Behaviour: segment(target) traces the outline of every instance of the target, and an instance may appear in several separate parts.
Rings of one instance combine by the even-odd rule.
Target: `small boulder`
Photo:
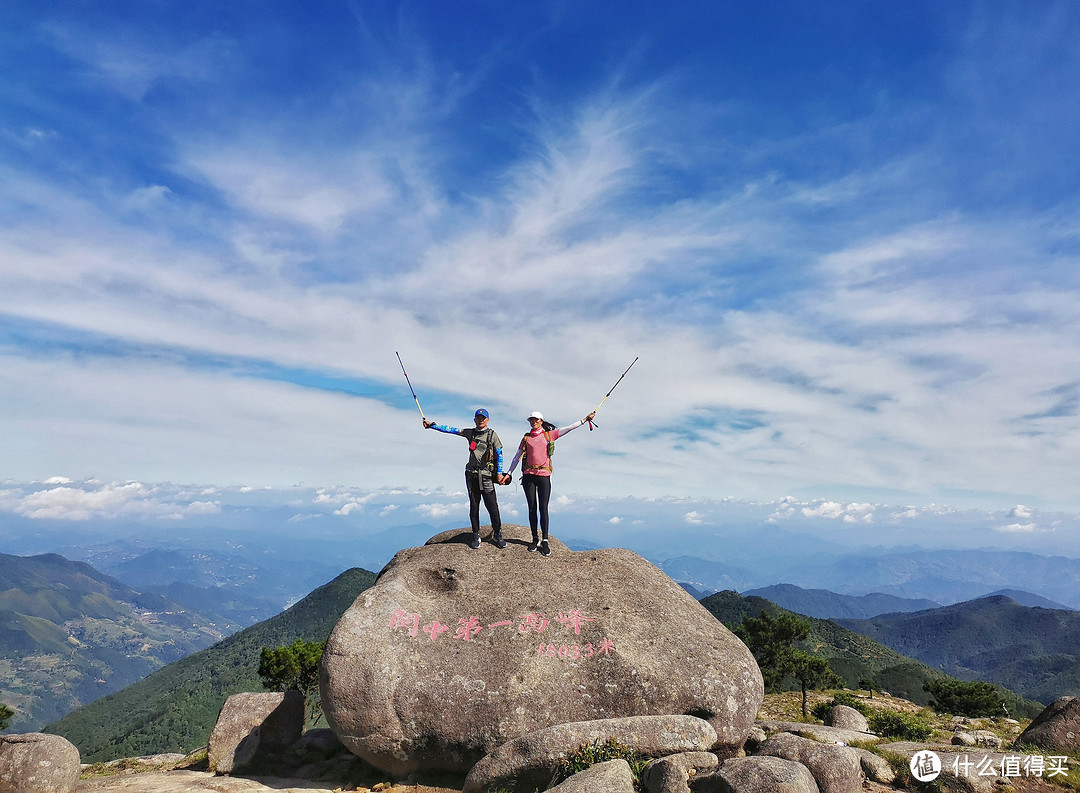
[[[208,752],[209,769],[219,774],[232,774],[259,760],[277,755],[300,739],[305,719],[305,696],[297,691],[287,692],[243,693],[230,695],[223,706],[210,737]]]
[[[1045,709],[1020,735],[1015,742],[1019,745],[1033,745],[1044,749],[1071,752],[1080,749],[1080,696],[1060,697]]]
[[[820,793],[811,771],[799,763],[772,756],[757,756],[726,759],[715,774],[704,775],[697,779],[693,787],[694,793]]]
[[[685,714],[708,720],[717,734],[716,751],[728,757],[738,752],[763,698],[763,684],[756,661],[741,641],[682,588],[645,559],[623,548],[574,552],[552,538],[550,558],[527,552],[530,529],[504,524],[505,549],[486,542],[476,551],[462,541],[469,533],[450,531],[432,538],[425,546],[401,550],[339,620],[327,643],[322,664],[322,702],[328,722],[348,749],[379,769],[401,777],[419,771],[467,772],[477,761],[507,741],[551,725],[630,716]]]
[[[555,786],[548,789],[549,793],[634,793],[634,781],[630,767],[626,761],[620,758],[596,764],[574,775]]]
[[[78,749],[66,739],[60,736],[40,733],[0,735],[0,793],[74,793],[80,770],[80,755]]]
[[[759,746],[767,739],[768,735],[761,726],[755,725],[748,732],[744,744],[744,749],[747,754],[754,754]]]
[[[561,762],[567,759],[584,745],[613,741],[644,756],[654,757],[686,752],[706,751],[716,742],[715,732],[709,723],[691,716],[638,716],[554,725],[520,737],[501,745],[474,765],[465,780],[462,793],[479,793],[489,787],[505,786],[515,781],[519,789],[541,786],[549,780]]]
[[[988,730],[976,730],[971,734],[977,746],[985,747],[993,749],[1001,749],[1004,743],[1001,737]]]
[[[655,759],[649,762],[642,771],[642,783],[647,793],[690,793],[689,781],[705,773],[715,772],[719,765],[719,759],[715,754],[708,752],[686,752]]]
[[[860,732],[869,732],[869,728],[867,720],[865,716],[857,710],[849,706],[843,705],[837,705],[830,711],[829,717],[828,726],[841,729],[852,730]]]
[[[969,732],[959,731],[954,733],[950,740],[950,744],[956,746],[976,746],[977,742],[975,736]]]
[[[780,733],[769,738],[759,749],[758,754],[778,757],[800,763],[808,768],[822,793],[855,793],[862,789],[862,769],[858,755],[850,747],[821,743],[787,733]]]
[[[852,747],[858,756],[863,773],[871,781],[890,786],[897,778],[897,773],[891,764],[883,757],[865,749]]]

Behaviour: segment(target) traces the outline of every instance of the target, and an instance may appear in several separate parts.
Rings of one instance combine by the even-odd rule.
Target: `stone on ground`
[[[289,692],[242,693],[229,696],[223,706],[209,740],[208,755],[209,769],[220,774],[229,774],[240,771],[263,758],[273,757],[300,740],[305,719],[305,696],[296,690]]]
[[[80,754],[74,745],[61,736],[39,733],[0,735],[0,793],[73,793],[80,771]]]

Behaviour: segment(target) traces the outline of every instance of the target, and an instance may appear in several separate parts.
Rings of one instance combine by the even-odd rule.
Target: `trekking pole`
[[[636,357],[618,379],[602,400],[593,411],[593,413],[597,412],[611,394],[637,361],[639,357]],[[590,431],[596,426],[594,421],[589,421]]]
[[[412,386],[402,361],[399,353],[395,351],[397,357],[401,366],[404,375],[420,414],[423,421],[427,421],[419,402],[415,391]]]

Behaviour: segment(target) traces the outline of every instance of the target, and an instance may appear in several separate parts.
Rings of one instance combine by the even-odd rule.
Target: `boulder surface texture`
[[[1060,697],[1048,706],[1040,715],[1036,717],[1024,732],[1017,738],[1016,743],[1022,745],[1029,744],[1045,749],[1072,751],[1080,749],[1080,696]]]
[[[617,759],[596,764],[574,775],[548,790],[557,793],[634,793],[634,781],[630,767],[625,760]]]
[[[80,772],[80,755],[78,749],[66,739],[60,736],[38,733],[0,735],[0,793],[74,793]]]
[[[473,766],[464,783],[463,793],[480,793],[489,788],[512,787],[524,790],[544,787],[561,763],[585,745],[602,745],[610,741],[647,757],[664,756],[689,752],[702,752],[715,744],[716,732],[708,722],[692,716],[638,716],[554,725],[514,739],[500,746]]]
[[[810,771],[804,766],[796,762],[772,756],[751,756],[726,760],[714,775],[705,775],[696,780],[693,789],[696,793],[818,793],[818,787]]]
[[[861,791],[863,774],[860,758],[851,747],[823,743],[786,733],[778,733],[764,742],[758,750],[759,755],[778,757],[799,763],[808,768],[822,793],[857,793]]]
[[[693,715],[709,722],[718,734],[716,751],[731,756],[741,746],[763,698],[762,679],[755,660],[743,644],[690,595],[645,559],[623,548],[573,552],[554,539],[550,558],[528,552],[529,529],[505,524],[503,531],[509,545],[503,551],[486,541],[478,551],[468,548],[469,532],[445,532],[422,547],[401,550],[343,616],[327,641],[322,668],[322,703],[329,723],[349,750],[380,769],[401,776],[421,769],[466,772],[481,758],[505,742],[550,725],[638,715]]]
[[[305,717],[305,696],[296,690],[287,692],[245,693],[230,695],[223,706],[209,740],[208,753],[209,769],[220,774],[230,774],[241,770],[259,758],[271,756],[292,745],[301,738]]]

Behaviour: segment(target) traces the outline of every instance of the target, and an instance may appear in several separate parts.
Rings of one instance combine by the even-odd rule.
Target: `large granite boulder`
[[[481,758],[505,742],[550,725],[640,715],[692,715],[708,721],[717,733],[716,751],[726,757],[738,752],[763,699],[762,679],[755,660],[743,644],[691,596],[646,560],[624,548],[573,552],[554,539],[550,558],[527,552],[528,528],[504,525],[508,546],[502,550],[487,542],[477,551],[467,547],[467,532],[445,532],[421,547],[400,551],[339,621],[326,645],[322,669],[322,702],[329,723],[350,751],[391,774],[404,775],[421,769],[466,772]]]
[[[1016,741],[1016,745],[1033,745],[1047,750],[1075,751],[1080,749],[1080,696],[1066,696],[1058,699],[1049,705],[1020,735]]]
[[[66,739],[56,735],[37,733],[0,735],[0,793],[74,793],[80,770],[80,755],[78,749]]]
[[[274,757],[301,739],[305,718],[305,696],[297,691],[282,692],[241,693],[228,696],[209,739],[208,752],[209,769],[219,774],[229,774],[240,771],[263,758]]]

